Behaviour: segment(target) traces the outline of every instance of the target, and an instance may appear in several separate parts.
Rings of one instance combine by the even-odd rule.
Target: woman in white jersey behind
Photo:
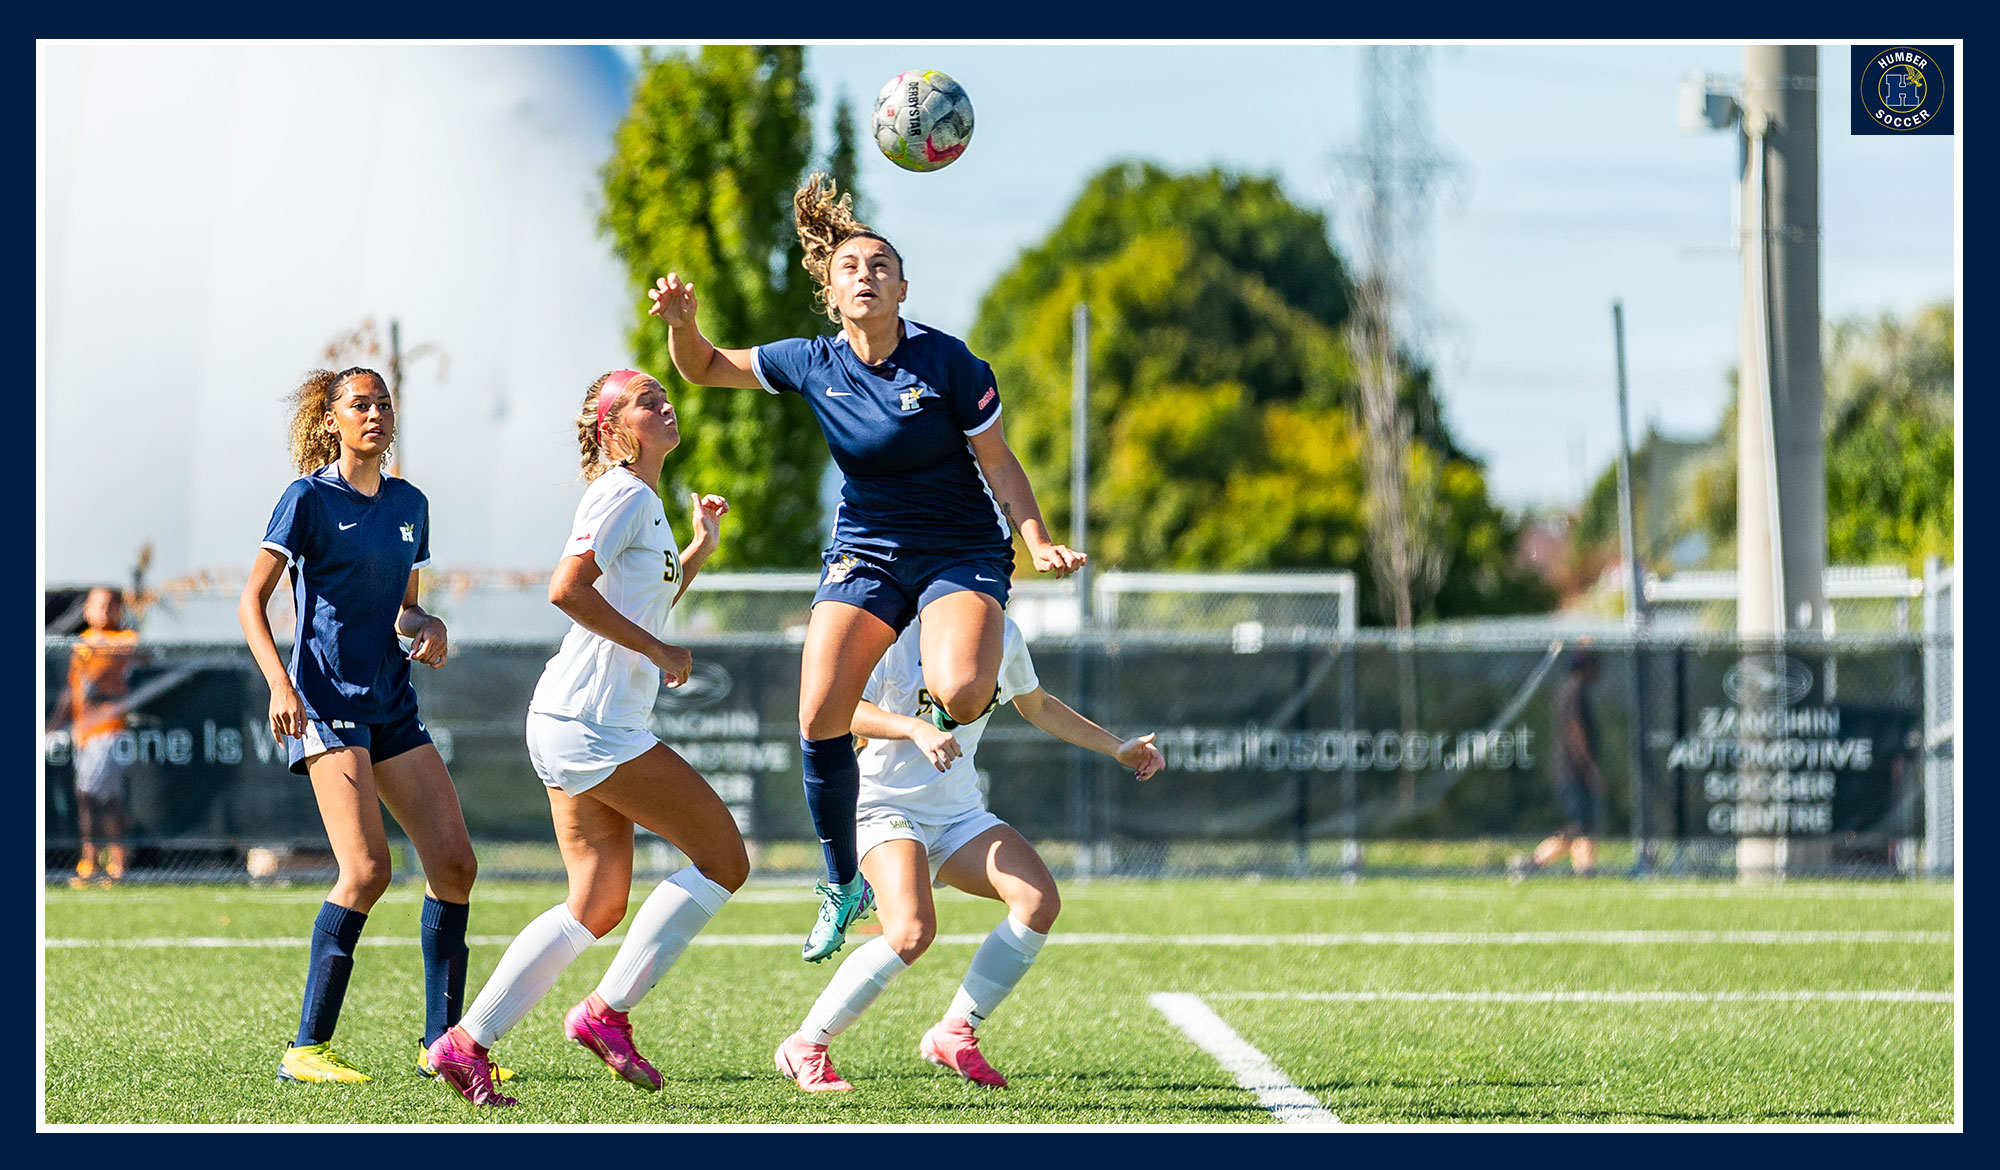
[[[921,956],[936,936],[936,913],[931,888],[944,885],[1006,904],[1008,914],[980,945],[950,1006],[919,1042],[920,1056],[983,1086],[1004,1087],[1007,1081],[987,1063],[978,1046],[977,1029],[1026,974],[1048,937],[1061,905],[1054,879],[1031,843],[984,807],[973,759],[993,709],[1009,700],[1028,721],[1060,740],[1115,758],[1145,781],[1165,764],[1150,734],[1122,740],[1042,690],[1019,627],[1004,619],[1000,671],[991,703],[972,720],[942,731],[943,713],[924,685],[920,620],[905,629],[870,675],[853,720],[854,733],[866,742],[858,754],[861,781],[856,827],[860,867],[874,891],[883,932],[845,960],[796,1031],[775,1051],[776,1068],[809,1092],[853,1089],[834,1071],[826,1045],[859,1018],[893,979]]]
[[[727,503],[720,495],[697,495],[693,501],[694,540],[684,554],[678,551],[654,486],[680,435],[663,387],[646,373],[620,369],[599,379],[588,389],[577,423],[584,475],[590,480],[550,586],[550,600],[574,621],[557,655],[548,662],[530,704],[526,736],[531,760],[547,789],[570,890],[567,900],[540,915],[514,939],[472,1007],[429,1049],[433,1067],[467,1100],[480,1105],[511,1105],[493,1088],[488,1050],[546,994],[569,963],[623,920],[630,896],[635,824],[674,844],[692,863],[663,881],[644,902],[598,988],[565,1015],[565,1032],[639,1089],[659,1090],[664,1080],[634,1047],[628,1012],[650,991],[749,873],[745,848],[730,812],[696,770],[649,731],[648,722],[664,674],[669,686],[685,684],[692,664],[688,649],[661,641],[671,608],[716,546]]]

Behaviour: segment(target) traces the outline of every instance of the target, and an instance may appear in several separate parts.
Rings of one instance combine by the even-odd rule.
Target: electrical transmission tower
[[[1373,46],[1362,49],[1359,83],[1364,127],[1357,147],[1334,157],[1340,171],[1341,216],[1351,224],[1364,266],[1355,279],[1349,334],[1360,382],[1357,409],[1364,437],[1370,559],[1385,616],[1405,630],[1435,596],[1448,565],[1449,549],[1443,538],[1438,477],[1441,461],[1418,442],[1434,435],[1437,421],[1429,393],[1403,394],[1405,363],[1424,357],[1433,331],[1428,299],[1428,240],[1432,204],[1441,185],[1457,176],[1457,166],[1434,144],[1429,107],[1429,49],[1419,46]]]

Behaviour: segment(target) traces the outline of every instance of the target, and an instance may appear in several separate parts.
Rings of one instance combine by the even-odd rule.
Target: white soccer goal
[[[1089,630],[1186,634],[1228,634],[1239,649],[1253,653],[1267,636],[1305,631],[1351,636],[1358,623],[1358,585],[1352,572],[1185,573],[1113,571],[1090,575],[1090,611],[1085,612],[1078,578],[1057,582],[1016,579],[1010,613],[1031,639],[1040,635],[1072,636]]]

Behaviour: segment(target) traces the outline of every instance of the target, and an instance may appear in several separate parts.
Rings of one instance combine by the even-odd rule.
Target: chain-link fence
[[[1156,732],[1169,769],[1143,785],[1111,761],[1052,740],[1003,707],[976,759],[992,808],[1038,843],[1059,872],[1135,874],[1496,872],[1577,816],[1575,794],[1559,783],[1564,742],[1581,733],[1606,785],[1588,804],[1586,831],[1602,839],[1603,869],[1727,875],[1743,838],[1787,840],[1788,872],[1890,875],[1937,869],[1951,818],[1934,777],[1951,755],[1932,648],[1950,640],[1933,622],[1928,638],[1854,636],[1747,647],[1733,638],[1595,639],[1593,678],[1574,662],[1578,640],[1266,630],[1253,646],[1233,629],[1036,638],[1032,651],[1044,687],[1119,733]],[[290,774],[265,728],[266,690],[242,646],[155,645],[132,674],[131,712],[114,750],[124,769],[134,879],[279,879],[331,872],[310,786]],[[783,634],[695,637],[691,683],[661,694],[652,729],[699,768],[735,813],[763,872],[810,871],[819,856],[798,784],[798,645]],[[446,669],[417,672],[423,715],[452,771],[486,876],[560,874],[541,786],[528,766],[521,734],[526,704],[553,642],[457,646]],[[45,864],[52,881],[68,878],[78,855],[73,746],[60,729],[47,739]],[[52,704],[64,681],[70,643],[50,640],[46,674]],[[649,842],[640,865],[666,869],[678,860],[667,845]]]

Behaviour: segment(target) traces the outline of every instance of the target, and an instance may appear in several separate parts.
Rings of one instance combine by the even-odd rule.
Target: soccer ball
[[[963,88],[948,75],[934,70],[904,72],[891,79],[879,93],[872,117],[872,134],[883,155],[897,165],[911,171],[926,172],[941,169],[960,157],[971,137],[974,125],[973,107]]]

